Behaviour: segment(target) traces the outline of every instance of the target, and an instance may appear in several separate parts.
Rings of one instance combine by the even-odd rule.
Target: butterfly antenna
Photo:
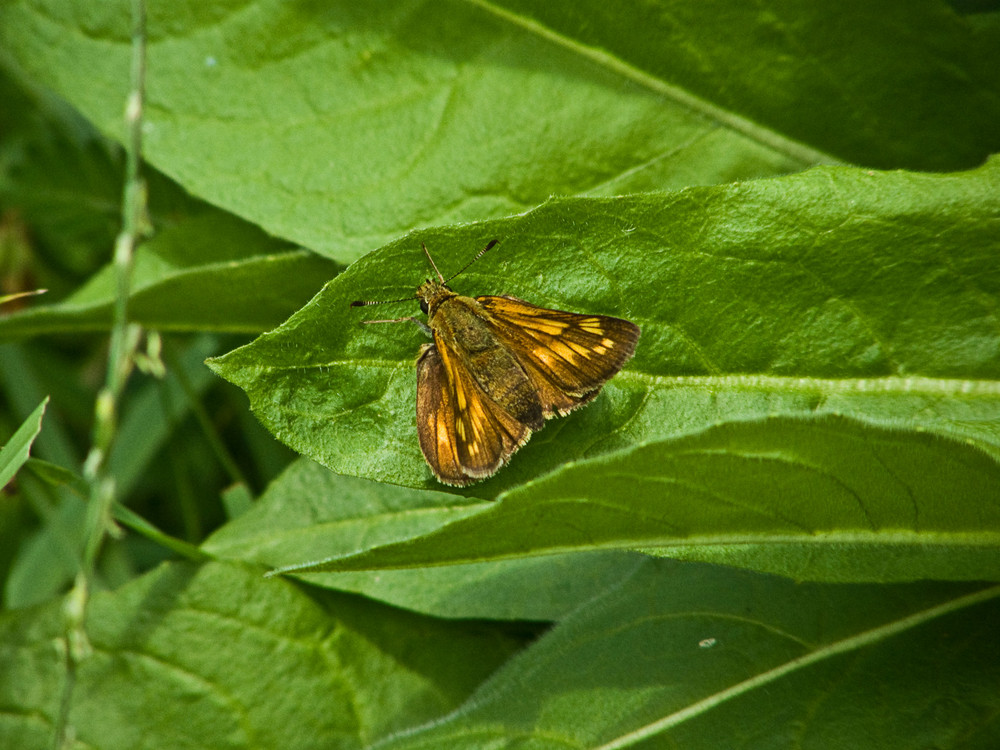
[[[442,284],[446,283],[444,278],[438,269],[426,246],[426,244],[422,243],[422,247],[425,254],[436,274],[438,275],[439,279]]]
[[[462,273],[486,253],[498,244],[498,239],[493,239],[480,251],[462,268],[457,272],[442,282],[446,284],[453,279]]]

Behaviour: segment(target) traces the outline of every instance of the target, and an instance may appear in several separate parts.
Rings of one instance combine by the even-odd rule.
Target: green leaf
[[[408,485],[382,488],[302,461],[204,550],[279,566],[327,556],[410,554],[403,564],[475,560],[446,568],[305,574],[306,581],[260,580],[260,571],[233,565],[169,565],[114,593],[96,593],[87,626],[95,654],[72,671],[62,601],[0,616],[0,747],[51,747],[53,718],[65,699],[79,747],[176,748],[422,746],[641,747],[998,747],[996,593],[980,584],[816,585],[642,557],[625,546],[826,580],[991,576],[996,572],[1000,235],[997,164],[961,175],[822,170],[761,182],[824,161],[939,172],[972,167],[1000,148],[1000,24],[977,3],[627,2],[193,2],[150,5],[145,141],[155,240],[138,252],[134,315],[162,329],[260,331],[305,305],[281,330],[215,363],[246,388],[257,414],[289,444],[342,473]],[[455,282],[461,293],[511,293],[541,304],[632,317],[644,328],[636,357],[588,408],[552,422],[495,478],[458,494],[432,481],[415,443],[413,358],[424,339],[414,326],[358,326],[360,319],[416,314],[415,304],[350,311],[350,299],[406,297],[429,272],[418,248],[425,239],[445,272],[458,270],[493,236],[502,243]],[[47,137],[0,79],[0,226],[19,240],[14,289],[47,287],[57,302],[106,260],[119,221],[119,152],[89,135],[90,124],[120,139],[131,52],[128,1],[8,0],[0,3],[0,65],[53,107],[80,110],[65,142]],[[177,400],[156,411],[130,386],[111,472],[128,505],[171,535],[194,539],[223,518],[221,472]],[[55,405],[31,451],[70,468],[84,449],[102,359],[85,337],[3,346],[3,401],[25,415],[50,391]],[[77,569],[68,544],[29,544],[28,530],[77,540],[73,497],[56,506],[59,524],[6,507],[0,554],[7,608],[56,597]],[[206,394],[206,411],[256,490],[283,460],[235,403],[217,403],[221,388]],[[0,322],[4,336],[103,329],[109,295],[100,275],[67,306]],[[164,552],[132,534],[106,545],[93,588],[147,566]],[[438,622],[398,606],[451,617],[556,618],[554,630],[522,650],[490,622]],[[382,246],[309,304],[306,299],[339,269],[315,263],[290,242],[347,261]],[[21,471],[17,502],[43,484]],[[148,538],[186,549],[132,516]],[[539,632],[533,623],[505,623],[502,630]],[[212,220],[201,199],[232,214]],[[21,421],[0,415],[8,434]]]
[[[80,747],[168,749],[182,748],[359,748],[400,729],[432,719],[456,706],[517,647],[517,643],[480,624],[475,629],[423,618],[347,595],[321,592],[283,581],[265,581],[257,570],[229,564],[172,564],[161,567],[116,592],[95,595],[89,608],[86,628],[93,653],[78,666],[69,721]],[[65,676],[62,603],[0,615],[0,702],[5,708],[0,724],[0,745],[27,749],[49,747]]]
[[[448,524],[491,507],[452,495],[408,489],[336,475],[311,461],[300,459],[274,481],[249,511],[215,532],[202,546],[204,551],[217,557],[255,562],[277,567],[341,555],[427,535]],[[556,620],[633,571],[639,555],[604,551],[595,553],[556,555],[417,569],[305,574],[301,577],[320,586],[355,592],[414,611],[454,618]]]
[[[589,407],[549,423],[498,475],[463,492],[488,499],[571,461],[701,431],[715,424],[777,416],[843,415],[876,426],[943,435],[1000,455],[1000,263],[1000,159],[977,170],[953,175],[925,175],[824,168],[781,179],[622,198],[556,200],[520,217],[411,235],[354,264],[280,328],[208,364],[247,392],[255,414],[281,441],[339,473],[418,487],[444,489],[431,478],[416,441],[414,357],[425,338],[413,325],[359,325],[372,314],[348,308],[350,300],[406,298],[429,272],[418,245],[425,240],[445,273],[460,269],[491,236],[503,242],[452,284],[465,295],[509,293],[547,307],[628,317],[643,328],[635,357]],[[400,304],[381,317],[416,312]]]
[[[693,3],[677,0],[612,4],[598,0],[557,3],[532,0],[500,0],[488,6],[511,22],[563,41],[582,56],[620,67],[651,86],[671,87],[706,107],[706,101],[722,112],[720,121],[743,117],[846,160],[875,167],[944,170],[975,166],[989,153],[1000,151],[1000,132],[997,128],[1000,52],[995,25],[975,24],[976,13],[988,19],[984,4],[920,0],[906,3],[851,4],[714,1]]]
[[[5,221],[23,221],[27,226],[23,252],[6,254],[0,262],[5,274],[27,273],[34,286],[47,287],[55,296],[63,296],[71,285],[97,268],[112,247],[119,224],[123,169],[118,148],[102,136],[62,99],[28,84],[19,85],[0,69],[0,98],[4,103],[0,133],[0,196],[5,208]],[[152,215],[158,218],[160,208],[165,213],[176,206],[180,191],[162,180],[152,182],[153,198]]]
[[[124,177],[120,154],[63,104],[51,101],[52,97],[26,95],[0,75],[0,95],[13,98],[16,114],[11,116],[11,132],[0,145],[0,201],[15,207],[30,228],[35,250],[24,250],[23,268],[12,267],[7,274],[28,273],[28,278],[52,287],[52,294],[19,314],[0,318],[0,340],[68,331],[108,330],[118,283],[110,262],[94,274],[91,269],[110,255],[120,221],[119,201]],[[175,331],[203,330],[258,333],[279,324],[340,270],[338,265],[266,235],[256,227],[192,199],[163,176],[148,168],[144,173],[150,194],[149,216],[155,235],[135,252],[129,318],[151,328]],[[67,289],[67,275],[72,275],[72,294]],[[78,279],[93,276],[77,289]],[[33,255],[44,255],[48,263],[41,263]]]
[[[48,401],[46,397],[24,421],[0,449],[0,489],[4,488],[14,477],[17,472],[25,463],[28,459],[31,446],[41,429],[42,418]]]
[[[153,164],[198,196],[263,226],[267,231],[348,262],[410,229],[519,213],[554,195],[614,194],[715,183],[779,174],[838,158],[872,166],[935,170],[969,168],[999,149],[1000,49],[995,36],[933,0],[894,6],[720,2],[541,3],[534,0],[416,4],[412,2],[222,5],[185,1],[150,7],[145,155]],[[0,7],[0,61],[67,98],[104,131],[120,139],[131,39],[126,2],[19,1]]]
[[[694,11],[663,2],[660,12],[634,2],[618,9],[545,10],[541,2],[508,9],[496,4],[447,2],[428,6],[401,0],[361,6],[349,3],[310,5],[260,2],[237,8],[188,1],[150,7],[145,158],[194,194],[295,242],[348,262],[410,229],[519,213],[555,194],[611,194],[716,183],[791,172],[832,158],[869,158],[879,164],[959,168],[971,166],[996,148],[997,84],[989,74],[997,53],[959,21],[942,22],[941,12],[927,2],[914,11],[831,8],[739,10],[739,4],[707,4]],[[55,0],[40,5],[22,0],[0,8],[0,49],[8,66],[65,96],[104,132],[120,138],[131,32],[124,0],[85,5]],[[918,81],[914,97],[931,88],[944,106],[919,105],[927,127],[913,128],[913,113],[884,91],[908,91]],[[884,64],[887,57],[909,62],[902,70]],[[606,25],[607,34],[595,39],[593,25]],[[851,41],[850,55],[836,45]],[[914,70],[913,60],[930,61]]]
[[[739,565],[801,579],[836,581],[902,581],[929,578],[956,580],[1000,579],[1000,464],[974,447],[928,434],[881,429],[833,417],[806,419],[779,418],[718,426],[698,435],[646,444],[571,465],[502,495],[500,503],[417,538],[305,566],[290,566],[280,572],[296,573],[409,567],[486,561],[577,550],[647,548],[660,554]]]
[[[730,570],[651,563],[559,625],[508,664],[461,707],[446,718],[374,745],[379,749],[523,747],[535,750],[566,748],[664,748],[785,747],[866,748],[960,747],[986,750],[1000,743],[996,716],[1000,708],[995,671],[1000,651],[994,632],[1000,612],[1000,587],[915,585],[890,587],[798,585],[779,579],[740,574]]]
[[[121,225],[121,202],[124,177],[124,155],[116,143],[103,137],[81,115],[56,96],[26,81],[19,86],[0,70],[0,96],[8,107],[0,141],[0,200],[29,227],[22,268],[13,270],[27,271],[58,298],[63,298],[84,278],[93,274],[109,257]],[[149,166],[142,170],[148,193],[147,218],[156,229],[168,230],[197,214],[206,214],[206,206]],[[259,234],[256,238],[244,228],[243,238],[252,250],[266,238]],[[210,244],[203,241],[198,245],[206,261],[215,257]],[[236,226],[232,217],[217,216],[223,228]]]
[[[129,318],[149,328],[174,331],[259,332],[274,326],[310,298],[324,281],[337,274],[339,266],[304,250],[292,250],[248,224],[220,211],[203,211],[170,225],[136,250],[129,305]],[[36,307],[0,320],[0,339],[72,331],[109,330],[116,291],[115,269],[109,264],[73,294],[59,303]]]

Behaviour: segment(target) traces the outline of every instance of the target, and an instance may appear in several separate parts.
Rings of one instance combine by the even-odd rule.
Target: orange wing
[[[439,480],[447,484],[463,486],[490,476],[531,436],[531,429],[513,418],[486,396],[465,367],[447,348],[429,344],[424,346],[418,361],[417,424],[420,447],[430,467]]]
[[[606,316],[580,314],[543,308],[510,296],[482,296],[476,298],[486,312],[497,336],[517,357],[538,390],[546,417],[566,413],[592,399],[608,379],[615,375],[632,356],[640,333],[639,327],[627,320]]]

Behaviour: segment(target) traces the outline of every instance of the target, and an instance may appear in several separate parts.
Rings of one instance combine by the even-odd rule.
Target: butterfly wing
[[[487,397],[457,356],[446,347],[428,344],[422,350],[418,362],[417,423],[420,447],[435,476],[446,484],[463,486],[492,475],[531,435],[531,428],[518,421]]]
[[[476,298],[486,313],[497,337],[519,360],[538,390],[546,417],[569,412],[593,398],[605,382],[618,372],[632,356],[640,333],[639,327],[627,320],[602,315],[585,315],[539,307],[511,296],[482,296]]]

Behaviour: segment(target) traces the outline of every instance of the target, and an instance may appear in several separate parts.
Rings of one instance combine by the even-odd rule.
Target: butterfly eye
[[[421,299],[419,303],[420,308],[423,313],[426,314],[428,313],[428,305],[426,300],[422,299]]]

